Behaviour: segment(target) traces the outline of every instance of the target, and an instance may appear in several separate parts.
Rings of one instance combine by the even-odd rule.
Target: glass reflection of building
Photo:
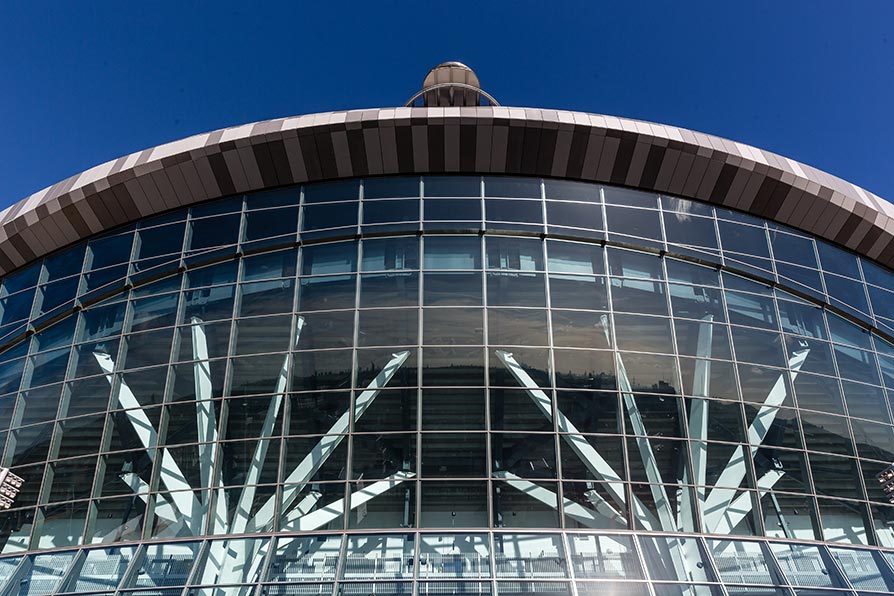
[[[816,222],[799,227],[698,194],[662,190],[659,173],[634,185],[589,153],[594,175],[562,176],[522,157],[513,175],[497,175],[474,159],[464,174],[445,174],[422,160],[399,164],[348,177],[321,160],[350,158],[317,139],[318,156],[303,155],[306,183],[268,182],[269,171],[297,166],[255,151],[257,171],[224,185],[219,160],[208,158],[208,171],[159,158],[168,180],[193,176],[216,197],[168,196],[157,178],[143,211],[123,213],[117,225],[102,224],[88,209],[124,205],[119,196],[63,213],[79,238],[52,246],[7,238],[2,263],[17,253],[0,285],[0,401],[3,461],[26,482],[12,509],[0,513],[1,594],[530,594],[855,594],[894,591],[894,514],[874,476],[893,460],[890,390],[894,390],[894,277],[877,234],[858,252],[842,249],[841,229],[866,230],[883,208],[822,234]],[[436,119],[418,126],[447,147],[451,133]],[[221,155],[251,144],[226,145],[227,131],[212,140]],[[819,205],[831,200],[817,185],[800,189]],[[113,181],[80,193],[96,197]],[[522,145],[503,137],[505,154]],[[258,189],[239,191],[254,174]]]

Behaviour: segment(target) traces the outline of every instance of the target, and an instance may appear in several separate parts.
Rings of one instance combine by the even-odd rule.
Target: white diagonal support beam
[[[162,530],[157,531],[157,537],[173,537],[177,535],[184,524],[184,520],[179,514],[175,504],[169,499],[170,495],[158,494],[154,498],[153,515],[167,522],[167,526]],[[121,479],[131,487],[137,497],[148,506],[152,501],[149,494],[149,485],[135,473],[125,473],[120,475]]]
[[[218,435],[212,400],[213,394],[213,386],[211,378],[207,341],[203,321],[197,317],[191,317],[191,335],[194,364],[194,385],[196,401],[197,419],[197,430],[200,473],[203,487],[211,487],[215,461],[214,457]]]
[[[618,379],[622,396],[634,434],[636,435],[635,440],[656,508],[661,530],[666,531],[677,531],[674,514],[664,486],[664,481],[658,468],[656,459],[649,440],[642,416],[637,406],[636,401],[621,355],[617,353]]]
[[[597,479],[604,481],[610,496],[615,503],[614,507],[606,503],[609,508],[609,518],[627,509],[624,485],[621,477],[597,450],[593,447],[564,413],[557,409],[555,417],[557,426],[563,440],[567,443],[588,469]],[[553,417],[550,399],[516,360],[512,353],[496,349],[496,355],[524,389],[544,416],[551,421]],[[633,509],[637,518],[647,525],[648,529],[657,529],[658,521],[639,499],[633,496]]]
[[[604,510],[600,510],[601,504],[608,505],[602,498],[596,495],[597,512],[591,510],[569,499],[562,499],[564,514],[587,527],[597,529],[605,529],[607,525],[622,528],[627,528],[627,520],[616,512],[612,514]],[[509,472],[502,471],[493,473],[494,478],[504,481],[508,485],[545,505],[551,509],[558,511],[558,503],[559,499],[556,493]],[[588,499],[593,498],[588,493]]]
[[[693,397],[690,401],[691,405],[688,424],[689,437],[692,442],[692,461],[696,485],[703,487],[705,483],[707,454],[707,437],[709,414],[709,402],[706,398],[710,397],[711,353],[713,338],[713,315],[706,315],[699,326],[696,358],[693,375]]]
[[[586,439],[569,419],[558,409],[556,415],[559,433],[566,433],[562,437],[594,476],[600,480],[606,482],[606,487],[615,502],[623,509],[626,503],[626,498],[622,478],[592,445]],[[550,399],[516,360],[512,353],[501,350],[495,350],[496,355],[524,389],[540,412],[549,420],[553,420],[552,404]]]
[[[227,529],[230,534],[243,534],[250,518],[252,504],[254,503],[257,487],[270,444],[269,439],[272,435],[286,394],[288,377],[291,369],[291,353],[287,353],[284,358],[273,395],[270,401],[244,481],[245,485],[240,492],[233,518]],[[249,580],[244,575],[252,566],[251,562],[256,559],[258,543],[240,540],[229,544],[225,542],[215,542],[210,549],[205,573],[214,575],[219,583],[239,582]],[[304,316],[297,319],[294,347],[297,347],[305,322]],[[218,498],[219,505],[222,500]]]
[[[291,366],[291,354],[286,354],[277,381],[275,392],[270,402],[255,450],[253,454],[245,480],[245,487],[241,492],[229,533],[236,534],[243,533],[249,520],[251,506],[254,501],[256,490],[256,486],[260,477],[270,442],[266,439],[271,438],[284,399]],[[295,344],[296,348],[305,321],[303,317],[298,317]]]
[[[296,466],[283,483],[293,486],[291,490],[283,490],[281,510],[285,512],[289,510],[300,492],[298,486],[310,480],[344,439],[349,429],[352,418],[351,411],[343,414],[303,459]],[[353,418],[355,423],[372,404],[378,395],[410,355],[410,351],[402,351],[392,355],[391,359],[361,394],[356,397]],[[273,522],[275,510],[275,496],[265,502],[246,526],[246,532],[250,533],[266,529]]]
[[[284,517],[288,530],[304,532],[316,530],[337,519],[345,513],[345,500],[344,498],[302,515],[298,515],[299,511],[292,511]],[[411,472],[398,472],[351,493],[348,510],[352,511],[396,487],[406,481],[414,478],[415,474]]]
[[[683,486],[678,490],[677,515],[679,527],[686,531],[696,531],[693,515],[694,508],[692,489],[686,488],[687,484],[695,484],[696,498],[700,506],[705,501],[705,483],[707,463],[709,406],[711,363],[710,359],[713,337],[713,315],[705,315],[699,326],[695,364],[693,374],[693,386],[689,412],[688,425],[694,482],[688,481],[689,470],[684,467]]]
[[[787,396],[784,372],[779,376],[767,396],[755,419],[747,430],[748,456],[744,446],[738,447],[724,468],[707,497],[703,506],[705,527],[710,528],[718,525],[717,517],[733,500],[746,475],[747,468],[746,459],[754,456],[760,447],[774,421],[780,407]],[[793,383],[810,350],[808,348],[794,353],[789,360],[789,366]]]
[[[118,396],[118,405],[126,409],[124,413],[134,430],[148,457],[155,463],[158,450],[161,454],[160,480],[170,492],[171,498],[178,513],[187,524],[193,534],[200,535],[205,516],[202,506],[194,495],[193,490],[179,466],[168,449],[156,449],[158,442],[158,434],[136,397],[122,378],[119,385]],[[114,362],[109,354],[94,352],[94,356],[110,384],[113,384]]]
[[[197,317],[191,317],[191,334],[194,364],[194,383],[196,402],[196,415],[200,474],[203,487],[215,488],[207,493],[208,499],[212,499],[214,504],[212,524],[212,528],[222,528],[226,525],[227,511],[226,495],[220,476],[214,483],[214,471],[216,467],[219,435],[215,416],[213,398],[213,386],[210,370],[210,363],[204,321]]]
[[[747,491],[737,497],[724,509],[711,518],[716,520],[714,528],[706,527],[705,531],[709,533],[726,535],[731,534],[733,530],[753,509],[752,495]],[[768,471],[759,478],[757,483],[759,497],[763,497],[785,474],[782,469]]]

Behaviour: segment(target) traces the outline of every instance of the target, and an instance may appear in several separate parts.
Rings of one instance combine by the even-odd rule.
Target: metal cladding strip
[[[253,123],[198,135],[125,156],[90,169],[29,196],[0,213],[0,276],[93,233],[174,208],[232,194],[291,184],[370,175],[460,173],[548,176],[621,185],[659,192],[666,192],[738,209],[791,226],[849,248],[894,268],[894,209],[878,196],[819,170],[743,144],[671,126],[579,112],[488,106],[455,108],[391,108],[324,113]],[[849,218],[859,225],[840,226]]]

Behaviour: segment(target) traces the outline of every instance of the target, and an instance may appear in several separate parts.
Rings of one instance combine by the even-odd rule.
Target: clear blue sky
[[[0,3],[0,207],[92,166],[125,154],[200,132],[268,118],[321,111],[401,104],[416,91],[429,67],[446,60],[461,60],[477,71],[484,87],[504,105],[541,106],[619,115],[682,126],[749,143],[821,168],[894,200],[894,2],[886,0],[859,2],[808,1],[698,2],[440,2],[238,2],[6,2]]]

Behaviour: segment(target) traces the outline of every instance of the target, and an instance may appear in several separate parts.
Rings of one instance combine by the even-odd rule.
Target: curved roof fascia
[[[874,194],[827,173],[775,154],[722,138],[666,125],[593,114],[545,109],[493,107],[393,108],[323,113],[252,123],[193,136],[121,157],[85,171],[30,196],[0,213],[0,275],[53,251],[105,230],[174,208],[237,193],[290,184],[350,177],[395,174],[462,173],[536,175],[616,184],[697,199],[761,216],[805,231],[848,248],[894,268],[894,206]]]

